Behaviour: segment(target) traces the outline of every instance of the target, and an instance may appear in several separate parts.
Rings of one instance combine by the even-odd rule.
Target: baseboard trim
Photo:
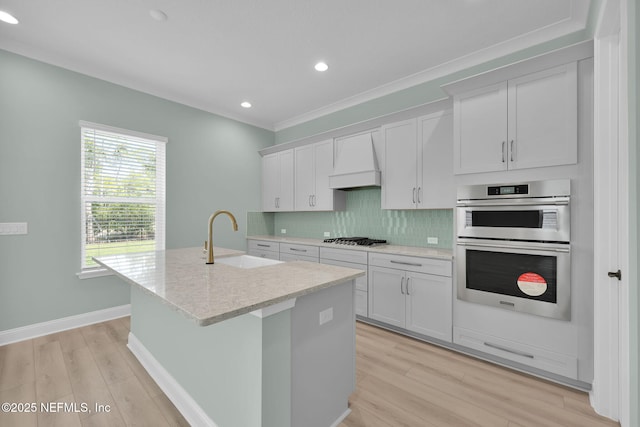
[[[4,331],[0,331],[0,346],[68,330],[127,316],[131,314],[131,307],[128,303],[127,305],[118,306],[53,320],[8,330]]]
[[[212,427],[219,427],[207,415],[204,411],[197,403],[182,387],[133,334],[129,332],[128,342],[127,346],[155,381],[165,394],[187,421],[190,425]]]
[[[350,408],[346,408],[348,409],[329,427],[338,427],[351,412],[351,410]]]

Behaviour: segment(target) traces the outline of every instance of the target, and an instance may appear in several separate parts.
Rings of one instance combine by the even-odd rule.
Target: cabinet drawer
[[[574,356],[553,352],[548,350],[514,341],[504,339],[465,328],[453,327],[454,343],[495,356],[535,368],[577,380],[577,358]]]
[[[266,241],[258,240],[248,240],[248,251],[266,251],[279,252],[279,243],[275,242]]]
[[[357,277],[355,280],[355,285],[356,289],[366,292],[368,291],[368,283],[367,266],[365,265],[339,261],[321,258],[320,263],[324,264],[333,265],[361,270],[365,272],[364,276]]]
[[[317,259],[314,261],[318,262],[319,254],[319,248],[316,246],[303,245],[295,244],[284,243],[280,243],[279,250],[281,254],[288,254],[304,256],[309,257],[314,257]]]
[[[279,252],[267,251],[253,250],[249,250],[247,254],[258,257],[276,260],[279,260]]]
[[[369,253],[369,265],[402,270],[436,275],[450,277],[452,276],[452,263],[448,260],[444,260],[396,255],[373,253]]]
[[[324,259],[340,261],[353,263],[367,265],[367,252],[356,250],[342,249],[334,248],[320,247],[320,258]]]
[[[318,257],[316,257],[301,255],[294,253],[280,253],[279,259],[282,261],[306,261],[318,263],[319,261]]]

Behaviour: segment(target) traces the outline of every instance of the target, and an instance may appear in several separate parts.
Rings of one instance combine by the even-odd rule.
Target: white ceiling
[[[409,87],[439,75],[570,33],[584,29],[587,24],[590,0],[215,0],[0,0],[0,10],[8,11],[21,21],[17,26],[0,23],[0,48],[158,96],[269,129],[278,130],[402,88]],[[150,9],[161,9],[169,19],[161,23],[151,18]],[[327,61],[330,68],[324,73],[317,73],[312,66],[319,60]],[[246,99],[254,105],[251,109],[243,109],[239,103]]]

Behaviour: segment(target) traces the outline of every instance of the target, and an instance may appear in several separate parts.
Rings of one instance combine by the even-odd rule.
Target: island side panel
[[[262,319],[263,331],[263,345],[262,349],[263,361],[262,406],[263,410],[261,427],[291,427],[291,310],[285,310]]]
[[[262,320],[250,315],[244,315],[205,327],[201,327],[163,303],[156,297],[150,296],[132,285],[131,298],[131,332],[180,385],[215,424],[226,427],[261,426],[262,410]]]
[[[348,398],[355,388],[355,341],[354,280],[298,298],[295,306],[291,309],[292,381],[291,397],[292,403],[291,426],[320,427],[329,427],[348,411]],[[331,309],[333,318],[320,326],[320,312],[326,313]]]

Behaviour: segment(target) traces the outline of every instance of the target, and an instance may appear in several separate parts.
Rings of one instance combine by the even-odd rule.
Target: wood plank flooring
[[[425,343],[357,322],[357,389],[350,399],[352,412],[339,427],[462,426],[519,427],[536,426],[615,426],[619,424],[598,416],[589,405],[587,394],[512,371]],[[41,412],[16,414],[0,412],[0,426],[65,426],[189,426],[184,419],[126,347],[130,318],[123,318],[0,347],[0,402],[50,402],[87,403],[92,412]],[[111,406],[110,412],[95,412],[95,403]]]

